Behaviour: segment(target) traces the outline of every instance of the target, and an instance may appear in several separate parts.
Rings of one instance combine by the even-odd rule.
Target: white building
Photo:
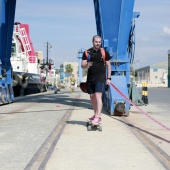
[[[41,51],[36,51],[36,55],[38,60],[38,63],[41,64],[43,63],[43,52]]]
[[[137,81],[138,83],[142,83],[142,82],[146,81],[151,84],[167,84],[168,74],[168,62],[162,62],[155,64],[141,68],[136,70],[137,74]]]

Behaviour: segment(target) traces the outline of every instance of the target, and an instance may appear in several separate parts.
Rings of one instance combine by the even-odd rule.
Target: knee
[[[97,93],[96,92],[95,97],[97,101],[101,101],[102,99],[102,94],[101,93]]]
[[[96,93],[95,96],[96,94],[96,99],[99,100],[101,100],[102,94],[103,93]]]
[[[90,97],[91,100],[94,100],[95,99],[95,95],[93,94],[91,94]]]

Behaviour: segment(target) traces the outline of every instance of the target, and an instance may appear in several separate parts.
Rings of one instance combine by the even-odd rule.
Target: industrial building
[[[166,62],[162,62],[148,66],[141,68],[140,68],[136,70],[137,76],[137,83],[148,82],[148,84],[163,84],[167,85],[168,77],[168,62],[164,61]]]

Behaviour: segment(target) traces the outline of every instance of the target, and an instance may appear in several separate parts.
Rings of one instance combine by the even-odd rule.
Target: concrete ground
[[[131,170],[161,170],[166,169],[147,148],[144,144],[132,130],[128,123],[125,122],[122,117],[110,116],[107,111],[103,108],[102,113],[102,132],[97,130],[87,131],[86,122],[86,117],[91,117],[93,113],[88,94],[82,93],[77,87],[75,94],[71,94],[70,89],[62,90],[56,94],[52,92],[42,93],[36,98],[27,96],[25,101],[22,97],[12,104],[3,106],[0,109],[0,170],[25,170],[29,169],[34,170],[40,169],[53,170]],[[170,141],[169,136],[169,132],[163,129],[138,111],[133,107],[131,107],[130,114],[126,119],[131,122],[137,130],[144,134],[156,144],[165,152],[170,155],[170,149],[169,145]],[[150,104],[146,106],[141,106],[141,109],[145,110],[156,119],[168,126],[169,126],[170,122],[169,114],[159,114],[166,111],[162,108]],[[66,125],[60,136],[58,142],[56,137],[52,138],[49,138],[51,132],[58,128],[57,126],[65,113],[71,110],[73,102],[80,94],[80,97],[77,102],[68,121],[64,121]],[[28,167],[33,164],[32,168]],[[47,157],[49,159],[43,159]]]
[[[120,117],[110,117],[103,108],[102,123],[102,132],[98,131],[87,131],[86,122],[86,118],[93,115],[93,111],[90,106],[89,95],[82,93],[80,98],[78,104],[74,110],[70,119],[67,123],[67,125],[62,134],[59,141],[56,146],[46,166],[45,170],[106,170],[104,169],[113,170],[129,170],[133,169],[138,170],[160,170],[165,169],[152,154],[142,143],[130,130],[127,125],[127,124],[122,122]]]

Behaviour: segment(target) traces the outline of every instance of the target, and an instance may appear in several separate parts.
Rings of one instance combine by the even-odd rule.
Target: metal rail
[[[24,169],[25,170],[36,169],[40,170],[44,169],[55,147],[60,138],[61,135],[67,123],[66,123],[69,119],[75,106],[76,106],[77,101],[80,97],[80,95],[78,95],[77,97],[76,95],[74,102],[73,102],[71,107],[67,110],[65,114],[63,114],[62,118],[60,120],[54,128],[49,135],[45,140],[38,150],[33,156],[31,160],[29,162]]]
[[[144,145],[156,158],[167,170],[170,170],[170,156],[164,151],[156,144],[146,136],[145,133],[146,133],[149,133],[145,131],[134,125],[134,123],[130,121],[127,117],[122,117],[121,120],[127,124],[130,130]],[[166,140],[166,142],[170,143],[170,141]],[[142,132],[146,132],[144,133]]]

